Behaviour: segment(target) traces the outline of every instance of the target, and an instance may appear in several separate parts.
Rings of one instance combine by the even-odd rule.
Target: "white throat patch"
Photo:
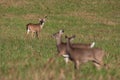
[[[43,28],[44,24],[45,23],[42,23],[41,28]]]

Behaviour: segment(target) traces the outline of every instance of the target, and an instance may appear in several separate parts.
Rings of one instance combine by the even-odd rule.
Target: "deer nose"
[[[64,33],[64,30],[60,30],[59,33]]]

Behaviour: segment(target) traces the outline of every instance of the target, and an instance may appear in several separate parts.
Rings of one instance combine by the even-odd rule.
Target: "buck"
[[[93,64],[98,68],[96,69],[101,69],[101,68],[104,64],[103,65],[103,60],[104,54],[105,54],[103,50],[98,48],[78,48],[74,47],[71,43],[71,39],[72,40],[76,37],[74,36],[70,37],[66,36],[65,37],[67,40],[67,46],[66,44],[67,49],[66,50],[70,58],[74,63],[75,69],[79,69],[79,65],[83,63],[85,63],[89,61],[93,62]]]
[[[26,27],[27,35],[31,32],[33,38],[36,33],[36,37],[39,38],[39,35],[43,27],[47,17],[46,15],[43,19],[39,19],[39,23],[35,24],[31,23],[27,24]]]
[[[56,43],[58,54],[58,55],[62,55],[64,58],[66,63],[68,63],[69,59],[69,55],[67,54],[66,53],[66,46],[67,44],[66,43],[62,41],[62,36],[64,32],[64,30],[60,30],[56,33],[55,33],[51,36],[54,36],[52,37],[56,39]],[[91,43],[93,44],[88,44],[76,43],[72,44],[73,47],[82,48],[93,48],[95,44],[95,42]]]

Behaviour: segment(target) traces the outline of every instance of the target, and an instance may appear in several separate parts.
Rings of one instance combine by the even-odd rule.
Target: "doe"
[[[103,65],[103,60],[104,54],[105,54],[103,50],[98,48],[76,48],[71,44],[71,40],[72,40],[76,37],[74,36],[70,37],[66,36],[65,38],[67,39],[67,50],[66,50],[71,59],[74,63],[75,69],[79,69],[79,65],[82,63],[85,63],[89,61],[92,61],[93,63],[97,68],[97,69],[101,69],[101,68],[104,64]]]
[[[64,30],[60,30],[56,33],[55,33],[51,36],[54,36],[52,37],[56,39],[56,43],[58,54],[58,55],[62,55],[64,58],[66,63],[68,63],[69,60],[69,56],[66,52],[66,47],[67,43],[62,41],[62,36],[64,32]],[[95,42],[94,42],[91,44],[75,43],[71,45],[74,47],[81,48],[93,48],[95,44]]]

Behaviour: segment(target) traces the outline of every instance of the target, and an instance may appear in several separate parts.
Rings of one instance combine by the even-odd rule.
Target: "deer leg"
[[[37,31],[37,35],[36,33],[37,38],[40,38],[40,31]]]
[[[29,34],[30,30],[28,28],[27,32],[27,36]]]
[[[26,36],[27,38],[30,32],[29,28],[26,33]]]
[[[94,64],[97,68],[99,70],[102,68],[103,64],[103,62],[101,61],[93,61]]]
[[[33,39],[34,37],[34,32],[31,33],[32,37]]]
[[[36,33],[36,37],[39,38],[39,35],[37,31]]]
[[[38,38],[40,38],[40,32],[38,32]]]
[[[63,56],[66,63],[67,64],[69,60],[69,55],[65,54],[63,55],[61,56]]]
[[[80,62],[77,60],[77,62],[76,60],[74,64],[75,64],[74,68],[75,66],[75,69],[79,69]]]
[[[94,62],[94,64],[99,71],[101,68],[101,66],[97,63]]]
[[[69,63],[69,58],[67,57],[64,58],[64,59],[67,65],[68,61]]]

